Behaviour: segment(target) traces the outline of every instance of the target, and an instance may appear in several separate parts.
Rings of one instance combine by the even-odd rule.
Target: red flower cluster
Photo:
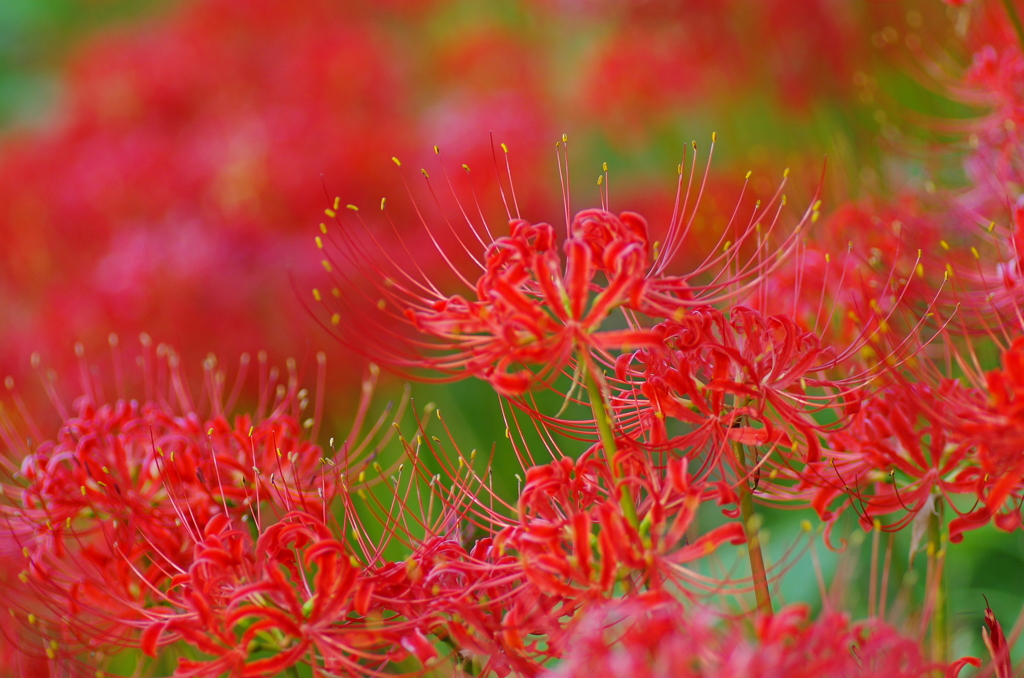
[[[673,599],[649,593],[640,599],[624,603],[611,603],[585,616],[572,640],[572,647],[562,665],[544,675],[549,678],[576,678],[600,674],[608,676],[654,678],[673,676],[692,678],[711,676],[727,678],[767,678],[777,676],[799,676],[832,678],[890,676],[905,678],[934,675],[938,669],[953,678],[968,661],[945,667],[926,660],[916,641],[900,634],[896,629],[875,620],[853,624],[845,614],[829,611],[812,621],[805,606],[790,606],[769,617],[760,617],[749,622],[724,617],[707,610],[683,611]]]

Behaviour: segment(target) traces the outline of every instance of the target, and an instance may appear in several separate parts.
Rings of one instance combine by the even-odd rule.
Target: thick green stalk
[[[740,471],[740,481],[737,488],[740,501],[740,514],[747,540],[747,549],[754,588],[755,597],[758,609],[762,614],[769,615],[773,614],[770,592],[759,535],[760,526],[754,512],[753,495],[748,483],[744,448],[741,444],[733,442],[733,448]]]
[[[585,382],[599,435],[611,470],[614,482],[618,485],[621,493],[620,502],[625,516],[633,527],[638,527],[639,523],[633,499],[627,488],[621,483],[622,476],[617,459],[617,448],[610,415],[604,397],[604,391],[593,373],[589,354],[585,351],[580,351],[579,359],[582,365]]]
[[[945,572],[946,541],[944,532],[943,505],[941,498],[936,498],[933,514],[929,516],[928,531],[928,555],[934,580],[933,586],[935,591],[934,610],[932,621],[932,660],[944,664],[948,659],[949,639],[947,613],[947,592]]]
[[[288,678],[300,678],[300,674],[298,669],[296,665],[290,665],[285,671]]]
[[[1024,25],[1014,4],[1014,0],[1003,0],[1004,6],[1017,35],[1019,41],[1024,48]]]

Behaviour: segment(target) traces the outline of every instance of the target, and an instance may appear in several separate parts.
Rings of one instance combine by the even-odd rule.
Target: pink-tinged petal
[[[438,658],[438,653],[435,647],[419,629],[415,629],[410,633],[404,634],[399,641],[402,647],[419,660],[421,664],[425,666],[432,660]]]

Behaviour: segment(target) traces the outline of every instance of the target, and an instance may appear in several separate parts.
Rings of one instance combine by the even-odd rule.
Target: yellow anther
[[[322,240],[320,236],[316,236],[315,238],[315,242],[318,248],[319,249],[323,249],[323,244]]]
[[[340,314],[336,313],[332,315],[331,320],[332,325],[338,326],[340,323]]]
[[[83,496],[86,495],[86,489],[85,485],[83,485],[80,487],[81,493]]]
[[[45,653],[48,659],[52,660],[55,659],[55,655],[54,651],[50,647],[46,647],[45,649]]]
[[[749,180],[749,179],[752,175],[752,171],[748,170],[745,175],[745,180]]]
[[[333,203],[333,209],[335,210],[339,209],[340,201],[340,197],[336,196]]]
[[[812,209],[816,211],[820,209],[822,202],[821,200],[817,200],[812,207]]]
[[[325,210],[325,214],[330,218],[335,218],[336,216],[336,212],[329,208]]]
[[[337,298],[340,298],[341,294],[340,289],[336,287],[332,288],[332,295]]]
[[[384,310],[385,306],[386,308],[386,303],[385,299],[382,298],[377,301],[377,306],[379,310]]]
[[[208,435],[211,436],[213,435],[214,431],[214,430],[212,427],[208,429]]]
[[[562,137],[562,141],[563,143],[567,143],[567,134],[563,133]]]
[[[359,211],[359,208],[355,205],[351,204],[347,204],[349,205],[346,205],[347,209],[354,211]]]
[[[724,252],[728,251],[732,243],[731,241],[726,241],[723,248],[723,252]]]
[[[435,154],[439,154],[439,147],[436,145],[434,145],[433,149],[434,147]]]
[[[996,225],[994,221],[992,221],[987,228],[988,233],[992,233]]]
[[[358,482],[362,483],[365,482],[365,471],[360,471],[357,478]]]
[[[401,165],[401,163],[397,157],[392,157],[393,162],[398,166],[400,167]]]
[[[600,186],[603,184],[603,175],[599,175],[597,179],[597,185]]]
[[[801,521],[801,528],[806,532],[811,532],[813,528],[811,522],[805,519]]]
[[[34,625],[35,624],[37,619],[35,615],[33,613],[29,613],[27,618],[30,625]]]
[[[324,268],[328,273],[332,272],[332,267],[329,261],[325,259],[326,260],[322,260],[322,264]]]
[[[828,253],[825,254],[825,259],[826,263],[830,263],[830,254]]]
[[[503,152],[508,153],[508,148],[506,144],[505,143],[501,143],[500,145],[503,151]]]
[[[712,139],[712,143],[715,143],[717,139],[717,132],[712,132],[711,139]]]
[[[23,547],[22,549],[22,553],[25,558],[28,558],[30,553],[28,548],[27,547]]]
[[[787,197],[784,193],[781,197],[781,203],[784,207],[786,205],[787,201]]]
[[[950,248],[947,242],[943,240],[940,240],[940,245],[945,251],[949,251],[951,249]]]
[[[980,259],[980,256],[978,250],[974,247],[973,246],[970,248],[973,255],[976,259]]]
[[[608,164],[607,162],[603,162],[602,164],[602,168],[604,172],[607,172],[608,170]]]
[[[677,174],[681,175],[682,173],[682,164],[678,164],[677,167]]]
[[[463,164],[462,167],[464,170],[465,171],[468,173],[470,172],[470,168],[467,164]]]
[[[383,211],[385,209],[386,203],[386,198],[382,198],[380,205],[380,209]]]
[[[314,288],[312,291],[313,296],[316,301],[321,301],[321,295],[318,289]]]
[[[695,152],[697,149],[697,144],[696,140],[692,140],[692,147]]]
[[[820,212],[816,211],[814,211],[811,216],[811,223],[815,223],[819,220],[820,216]]]
[[[326,224],[322,223],[320,225],[320,229],[322,233],[326,234],[327,233],[327,229]]]
[[[425,178],[429,179],[429,175],[427,171],[425,169],[421,168],[421,172],[422,174]]]
[[[785,178],[788,178],[790,170],[789,168],[786,168],[783,173],[783,177]]]

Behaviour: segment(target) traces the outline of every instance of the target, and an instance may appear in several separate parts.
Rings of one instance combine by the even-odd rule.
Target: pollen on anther
[[[397,157],[392,157],[393,162],[398,166],[400,167],[401,165],[401,163]]]
[[[332,315],[331,320],[332,325],[336,326],[340,325],[340,314],[336,313]]]
[[[324,211],[326,215],[330,218],[335,218],[337,213],[333,210],[328,208]]]
[[[312,291],[313,296],[316,301],[321,301],[321,295],[318,289],[315,287]]]
[[[357,211],[360,209],[358,207],[352,204],[349,204],[346,206],[348,210]]]
[[[327,233],[327,229],[326,224],[322,223],[320,225],[320,229],[322,233],[326,234]]]
[[[332,272],[332,267],[329,261],[325,259],[321,262],[323,266],[328,273]]]

